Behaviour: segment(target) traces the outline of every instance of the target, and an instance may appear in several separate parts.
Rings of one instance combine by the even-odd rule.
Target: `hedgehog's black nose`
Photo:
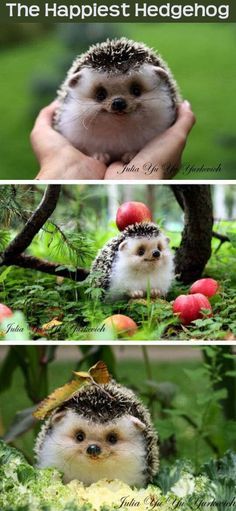
[[[101,453],[101,449],[98,445],[94,444],[92,444],[88,446],[87,450],[87,454],[89,454],[91,456],[97,456]]]
[[[127,107],[127,103],[125,99],[121,97],[117,98],[115,98],[112,103],[112,110],[115,112],[123,112]]]
[[[152,254],[154,258],[159,258],[161,254],[159,250],[154,250]]]

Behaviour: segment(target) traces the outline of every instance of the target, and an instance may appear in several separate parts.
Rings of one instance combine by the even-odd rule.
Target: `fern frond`
[[[11,237],[9,232],[5,230],[0,230],[0,251],[4,251],[10,241]]]

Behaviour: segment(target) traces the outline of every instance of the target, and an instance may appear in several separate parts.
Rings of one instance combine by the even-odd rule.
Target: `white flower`
[[[186,473],[177,482],[171,489],[170,491],[176,495],[177,497],[182,498],[193,493],[195,489],[195,483],[194,478],[192,474]]]

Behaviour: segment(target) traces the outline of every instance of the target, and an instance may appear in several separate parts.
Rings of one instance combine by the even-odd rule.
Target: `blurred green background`
[[[57,88],[64,78],[66,72],[75,56],[86,49],[91,43],[100,41],[110,37],[123,35],[143,42],[159,50],[170,66],[180,86],[183,97],[190,101],[197,118],[197,123],[190,137],[184,155],[184,165],[189,163],[197,167],[203,166],[210,168],[221,166],[221,172],[207,171],[195,172],[187,176],[183,169],[177,176],[181,179],[231,179],[235,178],[236,158],[236,97],[235,93],[236,77],[235,57],[236,49],[236,24],[184,24],[175,24],[55,24],[51,25],[37,24],[0,24],[0,67],[1,71],[0,90],[0,111],[1,115],[0,136],[1,157],[0,162],[0,179],[30,179],[35,178],[38,166],[30,146],[29,135],[38,111],[55,97]]]

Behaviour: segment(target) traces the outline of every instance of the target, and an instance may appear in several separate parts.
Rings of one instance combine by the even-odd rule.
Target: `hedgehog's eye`
[[[145,253],[145,248],[143,247],[139,247],[137,253],[138,256],[143,256]]]
[[[85,438],[85,433],[83,431],[79,431],[76,435],[76,440],[79,442],[83,442]]]
[[[107,97],[108,95],[107,91],[104,87],[101,87],[97,88],[95,96],[96,96],[96,100],[99,102],[100,102],[104,101]]]
[[[130,88],[130,93],[134,96],[138,97],[141,96],[142,90],[140,85],[136,83],[133,83]]]
[[[118,439],[116,434],[115,433],[112,433],[108,434],[106,439],[107,441],[108,442],[113,445],[117,443]]]
[[[157,245],[157,249],[160,251],[162,251],[162,247],[163,248],[161,243],[159,242]]]

